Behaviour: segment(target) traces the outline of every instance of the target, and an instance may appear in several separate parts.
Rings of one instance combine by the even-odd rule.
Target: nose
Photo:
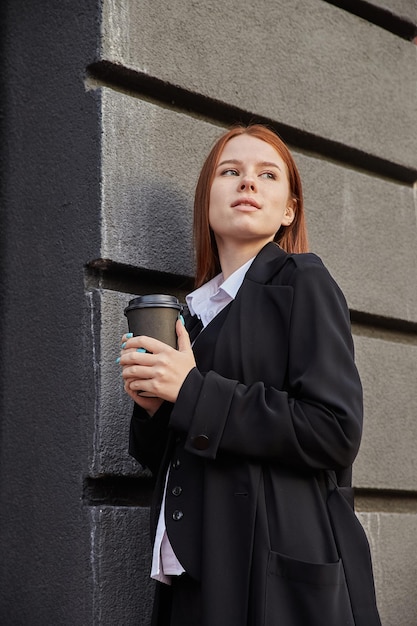
[[[249,174],[245,174],[242,178],[240,182],[239,187],[241,191],[256,191],[256,182],[254,177]]]

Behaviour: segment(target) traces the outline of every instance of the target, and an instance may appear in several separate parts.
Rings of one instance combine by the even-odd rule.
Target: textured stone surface
[[[198,173],[209,146],[220,133],[218,128],[181,113],[174,112],[103,88],[102,112],[104,129],[102,171],[103,188],[102,257],[140,267],[173,273],[192,274],[192,259],[191,244],[193,195]]]
[[[95,53],[97,36],[97,10],[94,3],[77,0],[60,4],[50,0],[34,3],[11,0],[1,0],[0,11],[2,47],[1,62],[1,223],[0,228],[1,272],[0,334],[1,338],[0,385],[0,623],[5,626],[32,625],[89,626],[94,582],[89,578],[88,527],[82,513],[82,482],[88,446],[90,416],[94,406],[94,382],[90,352],[90,330],[85,318],[84,281],[83,267],[89,258],[96,258],[100,249],[100,198],[98,181],[100,142],[96,93],[86,93],[82,79],[84,69]]]
[[[103,186],[102,257],[140,267],[182,274],[192,274],[191,230],[193,193],[201,165],[213,142],[223,131],[221,127],[106,89],[102,89],[102,106],[104,127],[102,172]],[[321,256],[341,286],[352,309],[388,317],[417,321],[417,216],[412,188],[381,179],[320,159],[294,152],[303,180],[307,214],[312,249]]]
[[[95,376],[96,374],[97,408],[95,416],[94,434],[91,440],[89,467],[89,476],[94,477],[107,474],[126,475],[142,475],[141,468],[128,453],[129,425],[132,412],[132,402],[123,389],[123,383],[120,366],[115,362],[120,353],[121,336],[127,331],[126,319],[123,313],[128,301],[132,296],[111,291],[94,290],[88,294],[89,306],[94,307],[98,326],[95,336],[96,343],[94,353],[96,359]]]
[[[311,133],[417,169],[417,138],[409,129],[414,128],[417,103],[415,85],[417,78],[416,51],[413,45],[366,21],[321,0],[305,0],[299,7],[284,0],[267,0],[246,14],[238,0],[193,3],[174,0],[168,3],[158,0],[147,0],[137,3],[126,0],[105,0],[103,8],[102,58],[186,89]]]
[[[103,506],[89,508],[88,513],[90,524],[90,560],[94,585],[93,624],[101,626],[114,626],[118,624],[125,626],[149,626],[150,621],[153,591],[153,585],[149,577],[151,562],[151,549],[148,529],[149,521],[148,509],[136,507],[118,507]]]
[[[415,451],[417,436],[417,406],[416,381],[417,343],[382,339],[355,335],[356,358],[364,389],[365,409],[365,421],[362,445],[354,467],[354,484],[358,487],[417,491],[417,461]]]
[[[309,229],[311,249],[321,256],[343,290],[351,309],[382,316],[417,322],[417,221],[416,200],[412,188],[337,165],[328,161],[295,153],[304,186],[306,214]]]
[[[417,561],[415,557],[417,550],[417,514],[373,513],[359,512],[358,516],[365,529],[370,543],[374,566],[374,571],[377,594],[377,599],[383,626],[412,626],[416,624],[416,610],[415,583],[417,579]]]

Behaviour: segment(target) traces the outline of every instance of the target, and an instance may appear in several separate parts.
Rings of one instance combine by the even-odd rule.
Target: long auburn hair
[[[264,125],[257,124],[247,126],[239,125],[233,127],[219,138],[212,148],[202,167],[196,187],[194,205],[194,223],[193,228],[196,259],[196,275],[195,279],[196,287],[211,279],[221,271],[218,254],[217,246],[213,232],[209,224],[209,208],[211,188],[217,165],[226,143],[236,136],[247,135],[260,139],[271,145],[278,153],[285,163],[287,170],[291,196],[294,201],[295,216],[290,226],[281,226],[273,239],[288,253],[300,253],[308,251],[308,240],[305,219],[301,179],[297,167],[289,150],[277,134]]]

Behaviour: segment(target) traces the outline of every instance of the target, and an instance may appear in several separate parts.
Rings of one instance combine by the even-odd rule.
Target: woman
[[[204,165],[196,188],[194,224],[197,269],[196,290],[186,298],[189,310],[184,325],[177,321],[178,351],[150,337],[124,337],[120,360],[127,393],[135,402],[131,425],[130,452],[139,462],[149,467],[156,479],[155,498],[151,519],[154,548],[152,576],[158,580],[153,624],[220,626],[371,626],[380,624],[376,607],[369,550],[365,535],[349,503],[351,467],[360,443],[362,423],[362,389],[354,361],[348,309],[344,297],[318,257],[308,253],[301,184],[293,158],[279,137],[264,126],[235,127],[218,139]],[[139,389],[156,397],[138,396]]]

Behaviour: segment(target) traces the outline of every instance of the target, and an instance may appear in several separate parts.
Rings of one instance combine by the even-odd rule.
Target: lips
[[[252,207],[256,209],[260,209],[260,206],[254,199],[250,198],[246,198],[242,197],[232,203],[231,206],[233,208],[239,206],[245,206]]]

